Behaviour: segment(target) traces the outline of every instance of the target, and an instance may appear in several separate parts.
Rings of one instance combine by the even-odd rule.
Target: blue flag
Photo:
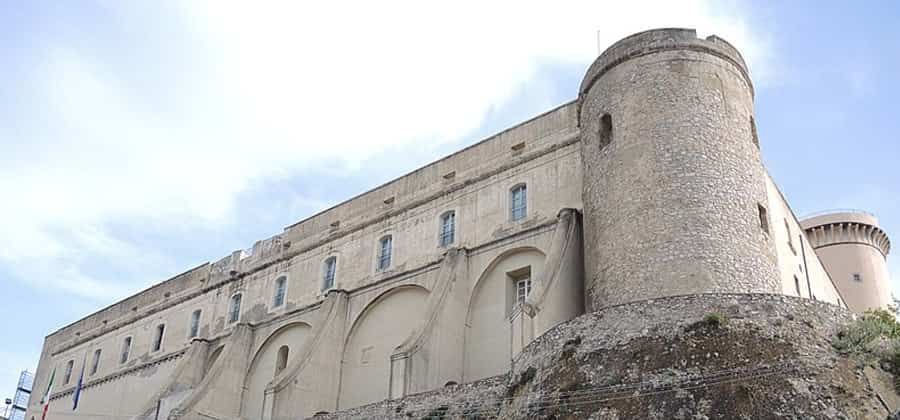
[[[82,367],[76,387],[74,392],[73,403],[73,411],[77,409],[80,396],[82,390],[83,382],[84,370],[86,362],[86,355],[83,361]]]

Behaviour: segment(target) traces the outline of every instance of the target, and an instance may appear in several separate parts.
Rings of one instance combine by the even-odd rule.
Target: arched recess
[[[289,364],[299,348],[308,337],[311,330],[310,325],[302,322],[294,322],[283,326],[274,331],[263,343],[252,359],[245,381],[241,407],[242,418],[262,418],[263,412],[264,393],[267,385],[275,378],[279,356],[279,351],[285,352],[281,348],[287,346],[285,365]]]
[[[512,353],[510,329],[510,317],[516,301],[516,282],[527,277],[532,278],[543,271],[545,254],[534,247],[523,247],[506,251],[494,259],[484,271],[477,281],[470,297],[466,318],[464,364],[463,381],[469,382],[504,373],[510,370]]]
[[[403,342],[422,320],[429,291],[417,285],[398,286],[386,292],[371,302],[353,324],[349,334],[342,359],[339,409],[351,408],[389,398],[390,365],[390,357],[395,348]]]

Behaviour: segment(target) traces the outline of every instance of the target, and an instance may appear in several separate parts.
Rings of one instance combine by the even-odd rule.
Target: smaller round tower
[[[804,219],[801,223],[811,245],[842,295],[850,310],[860,313],[870,309],[885,308],[892,303],[891,288],[886,262],[886,258],[890,250],[890,240],[884,231],[879,227],[877,218],[870,214],[856,210],[831,212]]]

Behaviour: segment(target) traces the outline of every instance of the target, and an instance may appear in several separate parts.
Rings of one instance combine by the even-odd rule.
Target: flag
[[[41,400],[41,404],[43,405],[43,408],[41,420],[45,420],[47,412],[49,407],[50,395],[52,391],[53,382],[54,382],[56,368],[54,368],[52,372],[44,395]]]
[[[73,404],[72,410],[74,411],[77,409],[80,396],[82,390],[84,373],[86,361],[86,353],[84,358],[78,381],[76,387],[74,391]]]

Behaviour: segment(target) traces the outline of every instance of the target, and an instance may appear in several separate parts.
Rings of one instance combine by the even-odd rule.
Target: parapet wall
[[[736,48],[722,38],[712,35],[704,39],[697,37],[696,29],[668,28],[666,29],[655,29],[637,33],[622,39],[605,50],[592,64],[587,71],[580,87],[579,93],[584,96],[596,81],[612,68],[626,61],[645,55],[666,51],[671,51],[675,50],[700,52],[716,56],[734,64],[742,74],[752,93],[752,82],[750,78],[748,68],[743,58]]]

